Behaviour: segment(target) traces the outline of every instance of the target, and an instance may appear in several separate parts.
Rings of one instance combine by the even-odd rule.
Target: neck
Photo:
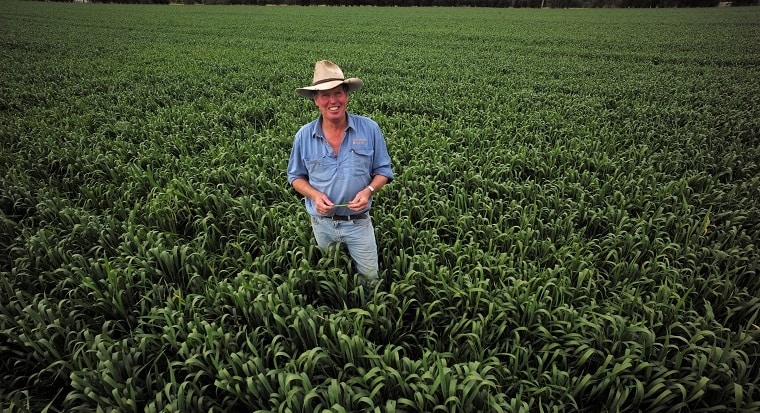
[[[328,120],[323,117],[322,122],[323,128],[327,128],[334,131],[340,131],[344,130],[347,126],[347,117],[343,117],[339,120]]]

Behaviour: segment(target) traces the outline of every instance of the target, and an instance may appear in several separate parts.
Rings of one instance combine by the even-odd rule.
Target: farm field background
[[[760,279],[758,273],[760,226],[760,9],[573,10],[86,5],[1,1],[0,12],[0,409],[9,412],[36,411],[279,411],[700,412],[755,412],[760,410]],[[373,213],[386,289],[363,304],[349,258],[338,250],[322,253],[315,247],[301,199],[286,185],[285,168],[294,132],[318,112],[292,91],[310,82],[314,60],[329,59],[366,83],[348,105],[353,112],[373,117],[385,131],[397,178],[378,195]]]

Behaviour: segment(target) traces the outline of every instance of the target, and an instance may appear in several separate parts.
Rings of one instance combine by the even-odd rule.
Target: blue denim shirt
[[[307,179],[311,186],[325,194],[336,204],[344,204],[350,202],[356,194],[368,185],[374,175],[383,175],[390,181],[394,177],[391,167],[391,163],[384,137],[377,123],[369,118],[348,113],[348,126],[337,157],[327,142],[322,131],[322,116],[301,127],[295,137],[287,168],[288,181],[291,185],[297,178]],[[349,215],[358,213],[345,207],[338,207],[331,210],[330,215]],[[305,204],[308,214],[319,215],[312,200],[306,197]]]

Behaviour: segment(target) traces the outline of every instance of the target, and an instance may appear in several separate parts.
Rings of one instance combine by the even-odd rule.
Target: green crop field
[[[535,10],[531,9],[202,6],[152,6],[0,1],[0,409],[4,412],[312,412],[758,412],[760,408],[760,8]],[[375,118],[384,131],[397,178],[377,195],[373,213],[385,289],[363,304],[351,260],[340,250],[317,250],[302,201],[286,182],[285,167],[295,131],[318,114],[312,103],[295,95],[294,89],[310,83],[315,60],[330,59],[366,84],[349,102],[350,111]]]

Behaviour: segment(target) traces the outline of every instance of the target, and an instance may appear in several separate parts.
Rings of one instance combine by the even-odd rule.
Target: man
[[[378,282],[378,259],[376,242],[370,212],[373,195],[394,178],[384,137],[377,123],[369,118],[348,113],[346,108],[350,93],[363,87],[362,79],[355,78],[345,78],[341,69],[331,61],[323,60],[315,63],[312,85],[295,90],[299,95],[313,100],[321,115],[313,121],[301,127],[296,134],[287,169],[288,181],[296,191],[304,196],[306,209],[311,216],[311,224],[318,246],[325,251],[332,243],[340,242],[344,243],[361,276],[361,281],[366,293],[372,294]]]

